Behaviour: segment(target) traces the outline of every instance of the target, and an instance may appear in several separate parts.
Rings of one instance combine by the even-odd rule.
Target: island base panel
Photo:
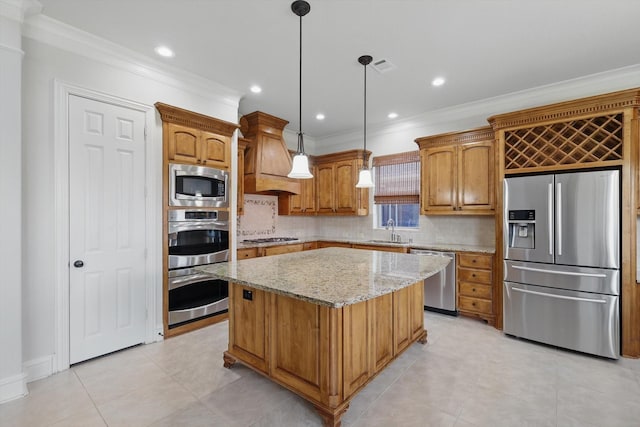
[[[341,419],[353,397],[414,342],[426,343],[427,333],[424,327],[423,306],[423,281],[406,288],[374,299],[339,308],[328,307],[235,283],[231,283],[230,298],[242,298],[243,290],[265,292],[264,305],[258,299],[230,301],[229,324],[229,348],[224,354],[224,366],[228,368],[239,362],[295,393],[311,403],[322,417],[324,425],[334,427],[341,425]],[[258,340],[265,344],[265,359],[258,361],[252,355],[255,349],[242,347],[257,333],[266,335]]]

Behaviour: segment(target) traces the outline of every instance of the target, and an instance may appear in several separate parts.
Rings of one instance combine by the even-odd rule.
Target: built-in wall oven
[[[228,212],[224,211],[197,209],[169,210],[168,219],[168,311],[168,328],[228,311],[228,282],[214,279],[195,270],[195,266],[227,261],[229,252],[229,235]]]

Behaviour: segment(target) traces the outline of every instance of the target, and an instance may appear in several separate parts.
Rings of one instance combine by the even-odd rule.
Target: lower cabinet
[[[236,259],[239,260],[252,258],[266,256],[297,252],[305,250],[317,249],[318,247],[317,242],[314,241],[308,242],[292,244],[268,246],[264,247],[253,247],[236,249]]]
[[[493,306],[493,265],[494,259],[493,255],[477,253],[458,253],[457,260],[457,269],[456,273],[457,281],[457,306],[459,314],[481,318],[487,321],[490,325],[494,325],[496,316]]]
[[[357,244],[353,244],[351,247],[355,249],[375,250],[391,252],[406,253],[408,252],[408,247],[402,246],[385,246],[375,245]]]
[[[401,290],[369,300],[339,308],[333,308],[257,289],[237,283],[230,283],[229,351],[225,354],[227,358],[236,359],[260,371],[321,407],[335,408],[344,406],[349,399],[411,344],[426,337],[423,314],[423,288],[422,281]]]

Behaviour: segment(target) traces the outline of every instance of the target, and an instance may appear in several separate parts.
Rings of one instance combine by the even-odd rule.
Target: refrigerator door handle
[[[522,266],[513,265],[511,268],[518,270],[522,270],[526,271],[546,273],[560,275],[585,277],[604,278],[608,277],[604,274],[600,273],[584,273],[580,272],[560,271],[542,269]]]
[[[562,231],[562,188],[561,183],[556,183],[556,221],[557,243],[557,255],[560,256],[562,255],[562,238],[563,240]]]
[[[605,304],[608,302],[605,300],[584,298],[567,296],[561,295],[542,292],[527,290],[513,287],[512,290],[517,292],[536,295],[568,300],[586,302],[591,302],[601,304]]]
[[[549,183],[548,186],[548,246],[549,244],[548,251],[549,255],[553,256],[553,183]]]

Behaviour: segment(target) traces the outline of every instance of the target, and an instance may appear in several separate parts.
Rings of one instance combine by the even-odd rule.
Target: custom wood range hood
[[[283,137],[283,130],[289,121],[258,111],[240,117],[241,131],[245,139],[250,141],[245,152],[244,175],[244,192],[251,194],[268,194],[275,195],[283,193],[299,194],[301,190],[300,181],[286,177],[292,166],[292,161],[287,147]]]

